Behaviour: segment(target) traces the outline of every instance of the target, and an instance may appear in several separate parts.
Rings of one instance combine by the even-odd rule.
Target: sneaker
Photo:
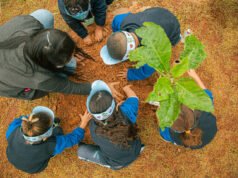
[[[185,38],[191,35],[192,33],[191,29],[188,29],[184,31],[184,35],[181,35],[180,33],[181,41],[183,44],[185,42]]]
[[[149,101],[148,103],[151,105],[158,106],[159,107],[160,106],[160,102],[154,101]]]
[[[54,127],[60,126],[60,124],[61,120],[58,118],[54,118],[53,128]]]

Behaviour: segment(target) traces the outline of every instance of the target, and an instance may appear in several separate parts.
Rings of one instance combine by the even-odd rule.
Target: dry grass
[[[48,178],[95,177],[99,178],[110,177],[132,178],[171,177],[238,177],[238,138],[237,125],[238,106],[237,102],[238,94],[237,90],[238,84],[238,68],[237,39],[238,33],[237,10],[238,6],[236,0],[173,0],[169,1],[155,0],[138,0],[140,7],[147,6],[161,6],[167,8],[177,15],[180,21],[182,31],[190,27],[193,31],[205,45],[208,56],[206,60],[197,71],[206,84],[213,92],[215,99],[215,113],[217,120],[219,130],[213,142],[203,149],[194,151],[189,150],[166,143],[160,139],[157,129],[156,119],[153,110],[154,108],[144,103],[140,103],[140,110],[138,119],[138,123],[142,140],[145,144],[146,148],[138,159],[127,168],[117,171],[113,171],[94,164],[81,161],[77,159],[76,151],[76,147],[66,150],[63,154],[59,155],[51,160],[47,169],[39,174],[33,175],[29,175],[15,169],[7,160],[5,152],[7,145],[5,138],[5,134],[8,124],[17,116],[29,113],[34,106],[39,105],[45,105],[53,108],[58,116],[62,118],[62,126],[67,133],[77,126],[78,114],[84,110],[86,97],[72,95],[52,94],[48,97],[32,102],[6,98],[0,98],[0,108],[1,113],[0,124],[0,135],[2,139],[0,146],[0,177],[9,178],[26,177]],[[87,69],[81,69],[90,76],[90,81],[97,79],[103,79],[106,81],[113,81],[118,80],[115,75],[119,71],[129,65],[125,63],[114,67],[104,66],[99,56],[99,51],[105,40],[102,43],[95,45],[89,49],[82,45],[81,41],[66,25],[60,16],[57,6],[57,1],[53,0],[14,0],[0,0],[1,4],[0,19],[0,25],[15,16],[22,14],[28,14],[33,11],[40,8],[46,8],[53,12],[55,16],[55,27],[69,32],[79,44],[82,47],[97,59],[97,63],[86,62]],[[134,88],[139,95],[142,101],[151,89],[156,76],[144,81],[133,82]],[[110,13],[119,8],[123,7],[127,8],[131,6],[131,1],[121,0],[116,0],[109,8]],[[87,131],[86,142],[91,141]],[[122,85],[127,82],[121,81]]]

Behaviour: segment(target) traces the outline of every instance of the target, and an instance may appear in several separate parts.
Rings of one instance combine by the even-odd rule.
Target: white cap
[[[107,91],[111,94],[112,94],[110,89],[106,83],[104,81],[100,80],[97,80],[92,83],[92,85],[91,90],[89,96],[87,97],[87,101],[86,103],[87,109],[89,112],[89,113],[93,115],[95,119],[100,120],[104,120],[108,118],[113,112],[115,107],[115,102],[113,98],[112,103],[110,107],[104,112],[97,114],[95,114],[91,113],[89,105],[91,100],[92,96],[99,91]]]
[[[124,31],[121,32],[124,33],[126,37],[127,41],[127,48],[126,53],[123,58],[122,60],[115,59],[110,56],[108,50],[107,45],[103,46],[103,47],[100,52],[100,55],[103,60],[104,63],[108,65],[112,65],[123,62],[124,61],[128,60],[129,52],[135,49],[136,46],[134,37],[128,32]],[[115,42],[116,44],[116,41]]]

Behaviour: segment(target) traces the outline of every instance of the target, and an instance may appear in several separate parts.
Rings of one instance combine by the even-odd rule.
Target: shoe
[[[61,120],[58,118],[54,118],[53,128],[54,127],[60,126],[60,124]]]
[[[181,42],[184,43],[185,42],[185,38],[191,35],[192,33],[191,29],[188,29],[184,31],[184,35],[181,35],[180,33]]]

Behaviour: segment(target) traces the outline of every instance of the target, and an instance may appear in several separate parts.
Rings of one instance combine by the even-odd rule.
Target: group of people
[[[33,100],[46,96],[50,92],[57,92],[68,94],[88,95],[86,103],[87,108],[83,115],[80,115],[81,121],[80,125],[69,134],[64,135],[60,123],[60,119],[56,117],[52,110],[44,106],[34,107],[31,114],[18,117],[9,125],[6,134],[8,145],[6,153],[9,161],[17,168],[28,173],[37,173],[43,171],[51,158],[66,149],[78,144],[78,159],[89,161],[114,170],[120,169],[127,166],[137,158],[146,146],[141,141],[136,123],[139,106],[139,99],[129,84],[122,89],[127,97],[125,101],[119,102],[122,95],[115,88],[116,83],[107,84],[103,81],[97,80],[92,83],[76,83],[67,78],[76,73],[77,61],[76,57],[94,59],[78,47],[68,34],[58,29],[54,29],[54,17],[48,10],[40,9],[28,15],[17,16],[0,26],[0,96],[29,100]],[[176,17],[169,10],[159,7],[153,7],[137,13],[128,12],[116,15],[112,22],[112,33],[109,37],[106,45],[100,50],[100,55],[105,65],[113,65],[128,60],[128,53],[141,45],[141,38],[136,35],[135,30],[142,26],[143,22],[149,21],[160,25],[164,30],[173,46],[181,40],[180,25]],[[59,11],[65,21],[83,40],[84,44],[91,45],[94,41],[100,41],[104,38],[103,29],[105,24],[107,7],[114,0],[58,0]],[[161,136],[165,141],[193,149],[201,148],[212,141],[217,131],[216,120],[214,114],[190,109],[182,104],[179,117],[170,128],[158,129]],[[118,76],[129,81],[146,79],[153,74],[155,70],[147,64],[137,69],[127,69],[120,72]],[[188,73],[208,95],[213,102],[212,92],[208,90],[194,70],[190,70]],[[92,139],[95,144],[86,144],[82,142],[88,122]],[[94,40],[87,30],[87,26],[96,22]]]

